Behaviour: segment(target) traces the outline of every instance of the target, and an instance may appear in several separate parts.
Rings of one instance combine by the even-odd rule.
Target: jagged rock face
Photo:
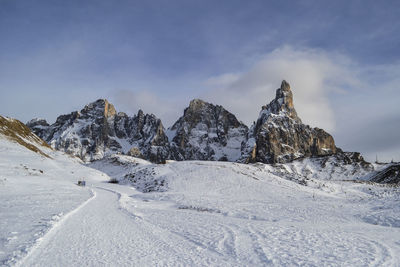
[[[135,148],[140,151],[140,155],[155,162],[160,162],[165,160],[169,154],[168,140],[164,132],[163,126],[160,120],[153,115],[145,114],[140,110],[136,116],[130,117],[123,113],[117,113],[113,105],[106,100],[101,99],[85,106],[81,111],[59,116],[54,124],[50,125],[46,122],[42,120],[32,120],[26,124],[38,135],[56,149],[61,150],[79,157],[86,161],[90,161],[103,158],[107,154],[118,152],[126,153],[133,148]]]
[[[400,184],[400,163],[392,163],[387,167],[379,171],[372,175],[371,180],[373,182],[388,184]]]
[[[249,132],[249,138],[246,144],[242,147],[243,155],[241,161],[246,162],[283,163],[292,161],[297,158],[313,156],[322,156],[336,154],[336,148],[333,137],[321,129],[311,127],[302,123],[294,108],[293,101],[293,95],[289,85],[286,81],[283,81],[281,87],[277,89],[275,98],[268,106],[263,106],[257,121],[251,128]]]
[[[275,175],[298,183],[306,186],[309,182],[313,183],[312,179],[321,180],[359,180],[363,181],[367,180],[372,171],[374,171],[374,166],[364,160],[359,152],[343,152],[339,150],[336,154],[328,156],[301,158],[288,163],[276,163],[272,165],[267,165],[263,164],[255,165],[261,167],[267,172]]]
[[[33,119],[27,123],[26,126],[28,126],[35,134],[39,136],[43,136],[45,135],[47,130],[48,130],[49,125],[46,120],[42,119]]]
[[[242,123],[238,121],[236,117],[221,106],[211,104],[198,99],[191,101],[189,107],[185,109],[184,114],[168,131],[168,135],[171,143],[171,157],[177,160],[210,160],[235,161],[239,159],[241,155],[241,144],[246,141],[248,128]]]
[[[286,116],[290,118],[296,122],[301,124],[301,120],[298,116],[293,103],[293,95],[289,84],[284,80],[281,85],[281,87],[276,90],[276,95],[275,99],[270,102],[267,106],[263,106],[262,109],[263,119],[267,119],[269,114],[274,114],[282,116]],[[266,121],[261,121],[262,124]]]

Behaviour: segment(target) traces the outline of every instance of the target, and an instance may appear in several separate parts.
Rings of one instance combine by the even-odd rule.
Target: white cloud
[[[110,99],[111,103],[115,103],[116,111],[122,111],[132,115],[137,113],[139,109],[142,109],[144,113],[154,114],[157,117],[162,119],[163,124],[166,128],[170,126],[180,116],[182,111],[178,107],[183,106],[183,103],[176,104],[178,100],[174,100],[167,98],[162,98],[155,93],[149,90],[134,91],[126,90],[116,90],[111,93]]]
[[[350,71],[352,64],[346,57],[338,55],[329,55],[323,51],[307,49],[296,50],[288,46],[284,46],[264,56],[248,71],[241,73],[228,73],[215,77],[210,78],[206,83],[209,89],[203,96],[208,100],[222,105],[237,115],[240,119],[249,124],[256,119],[262,105],[269,103],[275,96],[275,92],[283,79],[287,80],[291,85],[293,91],[295,107],[300,117],[305,123],[331,131],[335,129],[335,117],[328,98],[328,93],[332,91],[342,92],[344,85],[355,85],[358,81],[353,78],[354,71]]]

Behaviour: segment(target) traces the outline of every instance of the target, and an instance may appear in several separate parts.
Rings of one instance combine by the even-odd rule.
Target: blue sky
[[[334,136],[338,146],[351,151],[360,151],[370,160],[374,160],[376,153],[383,160],[400,160],[400,109],[398,103],[400,99],[400,22],[399,17],[400,1],[154,1],[44,1],[0,0],[0,114],[26,121],[34,117],[42,117],[52,122],[60,115],[79,109],[98,98],[108,98],[118,109],[132,115],[140,108],[161,118],[167,128],[177,119],[190,99],[201,98],[224,106],[248,124],[257,118],[260,107],[271,100],[282,79],[288,80],[293,89],[295,106],[304,122],[326,129]]]

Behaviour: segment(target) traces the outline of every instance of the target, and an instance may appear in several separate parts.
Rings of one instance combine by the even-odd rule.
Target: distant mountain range
[[[336,147],[333,137],[322,129],[311,127],[302,123],[296,112],[293,102],[293,94],[290,86],[286,81],[282,81],[281,87],[276,90],[276,97],[268,105],[263,106],[256,122],[249,128],[241,122],[230,112],[221,106],[212,104],[199,99],[192,100],[182,115],[167,131],[160,120],[152,114],[144,114],[140,109],[135,116],[131,117],[124,113],[116,111],[113,105],[103,98],[85,106],[82,110],[59,116],[54,124],[49,125],[44,119],[34,119],[28,122],[27,126],[36,134],[54,148],[79,157],[85,161],[93,161],[118,152],[149,160],[158,163],[168,160],[201,160],[224,161],[247,163],[255,162],[270,163],[285,163],[305,157],[335,156],[351,163],[361,163],[367,165],[359,153],[345,153],[340,149]]]
[[[304,183],[310,178],[352,180],[359,179],[385,183],[399,183],[399,164],[381,165],[367,163],[358,152],[344,152],[336,146],[333,137],[323,130],[303,124],[294,107],[292,91],[288,82],[284,81],[276,91],[276,97],[268,104],[262,107],[258,118],[249,129],[230,112],[221,106],[208,103],[199,99],[192,100],[182,115],[167,131],[160,120],[152,114],[145,114],[140,110],[132,117],[115,110],[114,106],[104,99],[100,99],[85,106],[82,110],[59,116],[51,126],[43,119],[33,119],[25,125],[17,120],[0,116],[0,135],[46,157],[50,157],[47,153],[50,147],[78,157],[86,162],[115,162],[115,154],[123,154],[148,160],[154,163],[163,163],[167,160],[195,160],[226,161],[242,163],[263,163],[272,164],[266,169],[273,174]]]

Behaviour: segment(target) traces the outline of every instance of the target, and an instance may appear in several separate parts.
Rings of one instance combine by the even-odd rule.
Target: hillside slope
[[[66,214],[77,207],[91,196],[91,192],[76,185],[78,180],[86,179],[109,180],[106,176],[99,172],[82,166],[80,160],[51,149],[39,138],[24,130],[23,124],[15,120],[7,119],[8,128],[4,132],[4,127],[0,131],[0,266],[6,266],[13,265],[26,255],[35,244]],[[15,132],[9,129],[18,129]]]
[[[48,144],[32,132],[26,125],[19,121],[15,119],[4,117],[0,115],[0,136],[9,140],[17,143],[34,152],[46,157],[49,157],[46,153],[42,152],[43,148],[51,148]]]

